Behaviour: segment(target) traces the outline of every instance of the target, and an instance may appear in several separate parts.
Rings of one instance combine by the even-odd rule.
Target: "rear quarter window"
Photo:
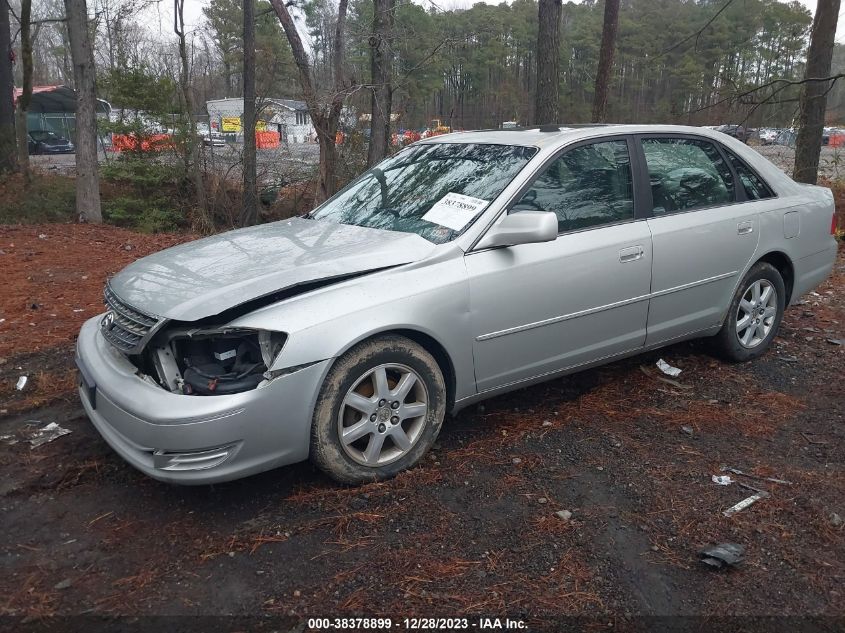
[[[748,200],[760,200],[775,197],[770,187],[749,167],[745,163],[729,150],[724,149],[735,171]]]

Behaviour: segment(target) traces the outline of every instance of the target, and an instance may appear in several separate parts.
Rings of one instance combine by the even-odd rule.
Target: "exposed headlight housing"
[[[279,332],[223,327],[211,328],[178,329],[165,333],[159,344],[150,346],[149,354],[158,382],[168,390],[189,395],[228,395],[254,389],[267,379],[265,375],[273,365],[286,340],[286,334]]]

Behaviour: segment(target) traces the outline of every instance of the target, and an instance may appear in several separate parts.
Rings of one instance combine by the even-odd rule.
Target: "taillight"
[[[835,211],[832,217],[830,231],[830,235],[835,235],[837,230],[837,219]]]

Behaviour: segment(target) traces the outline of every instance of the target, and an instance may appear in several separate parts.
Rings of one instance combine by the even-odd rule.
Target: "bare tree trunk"
[[[244,140],[243,163],[243,184],[242,207],[239,219],[240,226],[247,226],[255,224],[258,220],[257,197],[257,178],[256,133],[255,42],[255,0],[243,0],[243,44],[244,48],[243,59],[244,113],[243,118]]]
[[[14,83],[12,64],[12,51],[9,16],[9,7],[6,1],[0,0],[0,173],[8,173],[18,170],[15,130]]]
[[[208,214],[205,189],[203,179],[202,165],[194,115],[195,108],[191,85],[187,48],[184,24],[184,0],[174,0],[174,31],[178,38],[181,65],[180,70],[180,86],[188,123],[187,146],[186,150],[190,157],[190,170],[196,193],[198,213],[202,230],[206,231],[211,229],[213,224]]]
[[[541,124],[557,123],[559,116],[560,37],[560,28],[562,9],[562,0],[539,0],[538,7],[538,16],[539,24],[537,46],[537,82],[535,104],[535,124]]]
[[[225,55],[224,57],[223,66],[224,70],[225,92],[224,96],[228,98],[232,96],[232,75],[231,64],[227,61]]]
[[[97,139],[95,68],[92,44],[88,27],[88,17],[86,0],[64,0],[77,97],[76,112],[76,210],[80,222],[101,223],[102,218],[99,189]]]
[[[28,135],[27,116],[32,94],[33,56],[31,29],[31,16],[32,0],[21,0],[20,27],[22,75],[22,92],[17,101],[16,118],[16,126],[18,149],[18,160],[19,168],[24,177],[24,181],[28,185],[30,181]]]
[[[390,134],[390,117],[392,106],[392,37],[395,5],[393,0],[373,0],[374,7],[373,30],[369,42],[370,48],[372,89],[371,106],[371,132],[368,153],[368,166],[374,166],[388,155]]]
[[[320,148],[319,180],[315,195],[315,203],[319,204],[334,194],[337,188],[336,175],[336,137],[343,105],[348,90],[343,86],[343,65],[344,35],[348,0],[340,0],[339,4],[334,44],[332,51],[333,86],[327,99],[328,103],[321,103],[312,80],[310,61],[291,15],[284,0],[269,0],[284,30],[290,46],[299,74],[299,80],[312,122],[315,128]]]
[[[805,72],[805,82],[802,86],[800,97],[799,129],[797,137],[793,179],[799,182],[813,184],[817,183],[827,97],[831,80],[819,80],[830,76],[831,70],[834,42],[841,0],[818,0],[811,35]]]
[[[605,0],[604,16],[602,38],[598,68],[596,78],[592,118],[594,122],[605,122],[607,114],[607,101],[617,35],[619,10],[619,0]]]

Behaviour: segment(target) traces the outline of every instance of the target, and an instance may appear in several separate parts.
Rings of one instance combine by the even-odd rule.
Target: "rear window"
[[[658,216],[733,203],[735,199],[733,176],[729,168],[714,144],[705,140],[681,137],[642,138],[642,146],[648,168],[652,193],[654,215]]]

